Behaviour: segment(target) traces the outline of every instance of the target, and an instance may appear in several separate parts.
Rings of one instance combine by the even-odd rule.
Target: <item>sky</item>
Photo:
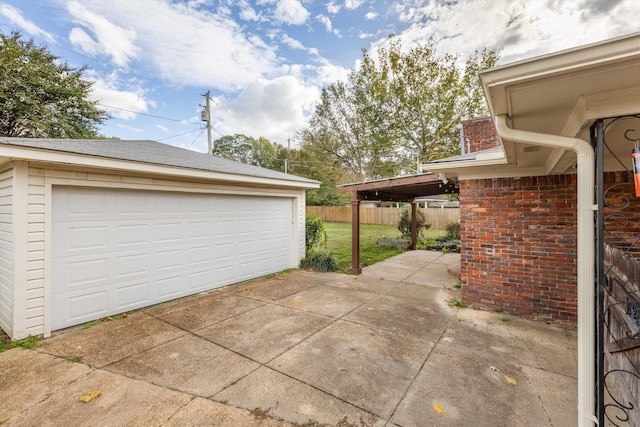
[[[207,134],[201,113],[207,91],[211,94],[212,139],[235,134],[266,138],[284,145],[296,146],[296,132],[302,128],[312,113],[323,87],[344,78],[362,57],[362,48],[372,51],[384,44],[390,33],[400,37],[405,48],[420,43],[433,42],[439,53],[459,54],[461,59],[484,47],[500,49],[500,65],[640,31],[640,0],[239,0],[0,0],[0,32],[7,34],[15,30],[32,39],[75,68],[86,67],[83,76],[94,83],[92,96],[111,116],[100,129],[102,135],[124,139],[149,139],[202,152],[207,151]]]

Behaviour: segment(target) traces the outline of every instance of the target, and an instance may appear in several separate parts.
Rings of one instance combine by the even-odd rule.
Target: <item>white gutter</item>
[[[577,247],[578,339],[578,427],[594,426],[597,422],[595,414],[595,298],[594,279],[595,275],[594,234],[594,193],[595,157],[592,145],[581,139],[512,129],[507,125],[507,115],[495,116],[495,127],[500,138],[515,142],[572,150],[577,156]]]

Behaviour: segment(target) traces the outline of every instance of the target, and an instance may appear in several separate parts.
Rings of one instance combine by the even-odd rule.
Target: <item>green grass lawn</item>
[[[396,226],[368,225],[363,224],[360,228],[360,258],[361,266],[367,266],[403,252],[403,249],[377,245],[377,240],[382,237],[393,238],[400,238],[400,233]],[[325,227],[328,235],[327,244],[327,248],[337,260],[340,267],[339,272],[346,273],[350,273],[351,263],[351,224],[347,223],[335,223],[325,222]],[[434,229],[429,229],[423,232],[423,239],[433,239],[444,234],[444,230]]]

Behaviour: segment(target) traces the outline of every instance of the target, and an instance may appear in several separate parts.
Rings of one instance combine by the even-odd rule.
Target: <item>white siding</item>
[[[29,193],[28,197],[27,236],[27,291],[26,314],[26,329],[28,334],[35,335],[42,334],[42,327],[44,320],[44,293],[45,231],[45,178],[43,172],[36,169],[35,174],[30,168],[28,180]]]
[[[13,168],[0,172],[0,327],[11,336],[13,335],[13,283],[14,279],[13,274],[14,269],[13,246],[14,242],[13,223]]]
[[[109,174],[97,170],[89,171],[76,168],[68,170],[57,167],[39,166],[31,164],[29,168],[28,195],[27,253],[26,260],[26,301],[21,305],[26,306],[26,332],[32,335],[42,334],[49,335],[51,331],[51,290],[46,288],[50,285],[51,264],[49,251],[52,243],[45,240],[51,237],[51,206],[45,205],[51,201],[52,187],[57,185],[72,186],[84,186],[146,190],[175,191],[214,194],[227,194],[281,197],[293,199],[294,214],[292,227],[297,227],[293,231],[293,255],[290,268],[298,268],[299,260],[304,257],[305,235],[305,191],[297,189],[278,189],[231,185],[223,183],[208,183],[172,180],[157,176],[130,176],[115,174]]]

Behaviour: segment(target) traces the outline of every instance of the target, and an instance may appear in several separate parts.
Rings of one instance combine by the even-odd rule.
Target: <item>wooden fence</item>
[[[393,225],[397,225],[402,211],[402,208],[366,208],[360,207],[360,220],[361,224]],[[423,212],[426,218],[427,223],[433,228],[444,228],[449,223],[455,221],[459,221],[460,215],[459,208],[420,208],[419,210]],[[334,222],[351,223],[351,207],[308,206],[305,212],[321,217],[328,222]]]

